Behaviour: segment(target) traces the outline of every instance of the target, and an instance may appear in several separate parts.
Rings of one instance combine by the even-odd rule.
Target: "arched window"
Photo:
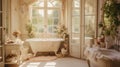
[[[60,22],[61,24],[61,5],[62,7],[61,2],[60,0],[38,0],[38,1],[32,4],[30,8],[31,8],[31,22],[33,26],[32,25],[33,29],[33,32],[38,33],[49,33],[47,34],[51,33],[49,34],[53,33],[57,33],[55,31],[56,27]]]

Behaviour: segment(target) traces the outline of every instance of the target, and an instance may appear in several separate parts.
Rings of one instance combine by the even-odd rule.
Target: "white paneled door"
[[[80,17],[81,13],[80,15],[81,9],[80,1],[82,0],[72,0],[71,4],[72,2],[71,6],[72,4],[71,10],[72,8],[71,17],[71,39],[70,43],[71,41],[70,46],[70,52],[71,56],[75,57],[80,58],[80,33],[81,35],[80,30],[81,30],[80,26],[81,20],[80,22],[81,15]]]
[[[71,32],[70,43],[70,55],[74,57],[80,58],[84,58],[84,51],[87,45],[91,45],[91,42],[87,42],[92,40],[90,39],[96,38],[97,21],[96,16],[97,18],[97,0],[92,0],[94,1],[88,0],[71,0],[71,5],[70,9],[71,7],[71,13],[70,11],[71,17],[71,22],[69,26],[70,26],[69,28],[71,29],[70,32],[71,30],[70,34]]]

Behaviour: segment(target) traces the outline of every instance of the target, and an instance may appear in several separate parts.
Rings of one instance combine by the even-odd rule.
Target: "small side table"
[[[10,66],[14,67],[18,67],[20,63],[20,59],[21,51],[20,49],[21,45],[17,44],[6,44],[5,47],[5,67],[12,67]],[[14,56],[12,58],[12,55],[16,55]],[[9,59],[7,58],[10,57]]]

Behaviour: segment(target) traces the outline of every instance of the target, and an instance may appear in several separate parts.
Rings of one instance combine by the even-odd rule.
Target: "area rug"
[[[57,59],[57,57],[55,56],[37,56],[39,57],[34,57],[28,60],[28,62],[41,62],[46,61],[44,62],[48,61],[52,61]]]

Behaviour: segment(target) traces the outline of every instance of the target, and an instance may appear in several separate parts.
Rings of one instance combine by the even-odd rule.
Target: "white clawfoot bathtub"
[[[59,48],[61,42],[65,40],[64,39],[58,38],[29,38],[31,39],[26,39],[26,40],[30,45],[31,48],[34,54],[36,55],[37,52],[47,52],[54,51],[56,53]]]

